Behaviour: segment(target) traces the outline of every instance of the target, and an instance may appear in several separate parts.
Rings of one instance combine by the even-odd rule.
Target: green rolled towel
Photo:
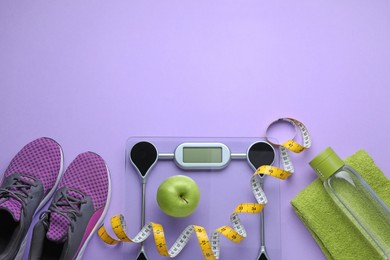
[[[344,260],[345,259],[363,260],[372,259],[381,259],[383,258],[341,211],[334,203],[325,190],[322,182],[318,178],[298,194],[291,202],[295,212],[307,228],[328,259]],[[375,164],[371,157],[364,150],[360,150],[345,160],[345,163],[349,165],[359,172],[359,173],[383,201],[390,207],[390,181]]]

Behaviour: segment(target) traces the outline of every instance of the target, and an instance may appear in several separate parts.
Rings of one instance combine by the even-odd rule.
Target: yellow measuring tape
[[[154,222],[150,222],[144,226],[141,230],[134,238],[130,238],[126,232],[126,224],[123,214],[116,215],[111,218],[111,227],[117,239],[109,235],[104,225],[98,230],[98,234],[102,241],[108,244],[113,245],[122,242],[127,242],[140,243],[146,240],[149,236],[153,234],[157,251],[160,255],[173,258],[178,255],[188,242],[194,232],[196,234],[199,244],[201,250],[205,259],[210,260],[219,259],[220,251],[220,235],[222,235],[234,243],[238,243],[244,239],[247,235],[246,231],[239,217],[241,213],[253,214],[260,213],[267,203],[267,198],[260,184],[259,178],[259,174],[266,174],[284,180],[293,174],[294,170],[288,151],[299,153],[307,149],[311,146],[311,139],[307,129],[300,121],[292,118],[281,118],[271,123],[267,130],[273,125],[281,121],[289,122],[302,136],[302,145],[294,140],[296,136],[292,139],[280,144],[271,142],[267,135],[267,141],[279,149],[280,157],[282,161],[283,168],[267,165],[259,167],[252,176],[250,181],[253,194],[257,203],[242,203],[238,205],[230,216],[231,226],[221,226],[213,231],[210,239],[204,227],[194,225],[190,225],[185,228],[172,246],[168,249],[162,225]]]

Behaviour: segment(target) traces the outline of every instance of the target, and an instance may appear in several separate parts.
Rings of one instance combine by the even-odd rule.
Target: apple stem
[[[188,202],[184,197],[183,195],[179,196],[188,204]]]

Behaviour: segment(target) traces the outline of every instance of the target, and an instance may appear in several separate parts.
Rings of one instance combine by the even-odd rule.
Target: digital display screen
[[[222,148],[220,147],[183,147],[183,162],[186,163],[221,163],[222,161]]]

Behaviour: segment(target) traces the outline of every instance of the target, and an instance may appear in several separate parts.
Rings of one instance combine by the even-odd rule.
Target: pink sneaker
[[[89,240],[96,230],[102,221],[108,208],[111,192],[109,171],[103,159],[97,154],[90,152],[79,154],[66,170],[54,195],[49,209],[41,215],[39,222],[35,225],[30,250],[29,259],[80,259],[84,251]]]
[[[26,236],[34,216],[50,198],[59,182],[63,168],[63,154],[60,145],[50,138],[43,137],[35,140],[23,147],[12,160],[5,172],[0,187],[0,259],[21,259],[24,252],[26,240]]]

